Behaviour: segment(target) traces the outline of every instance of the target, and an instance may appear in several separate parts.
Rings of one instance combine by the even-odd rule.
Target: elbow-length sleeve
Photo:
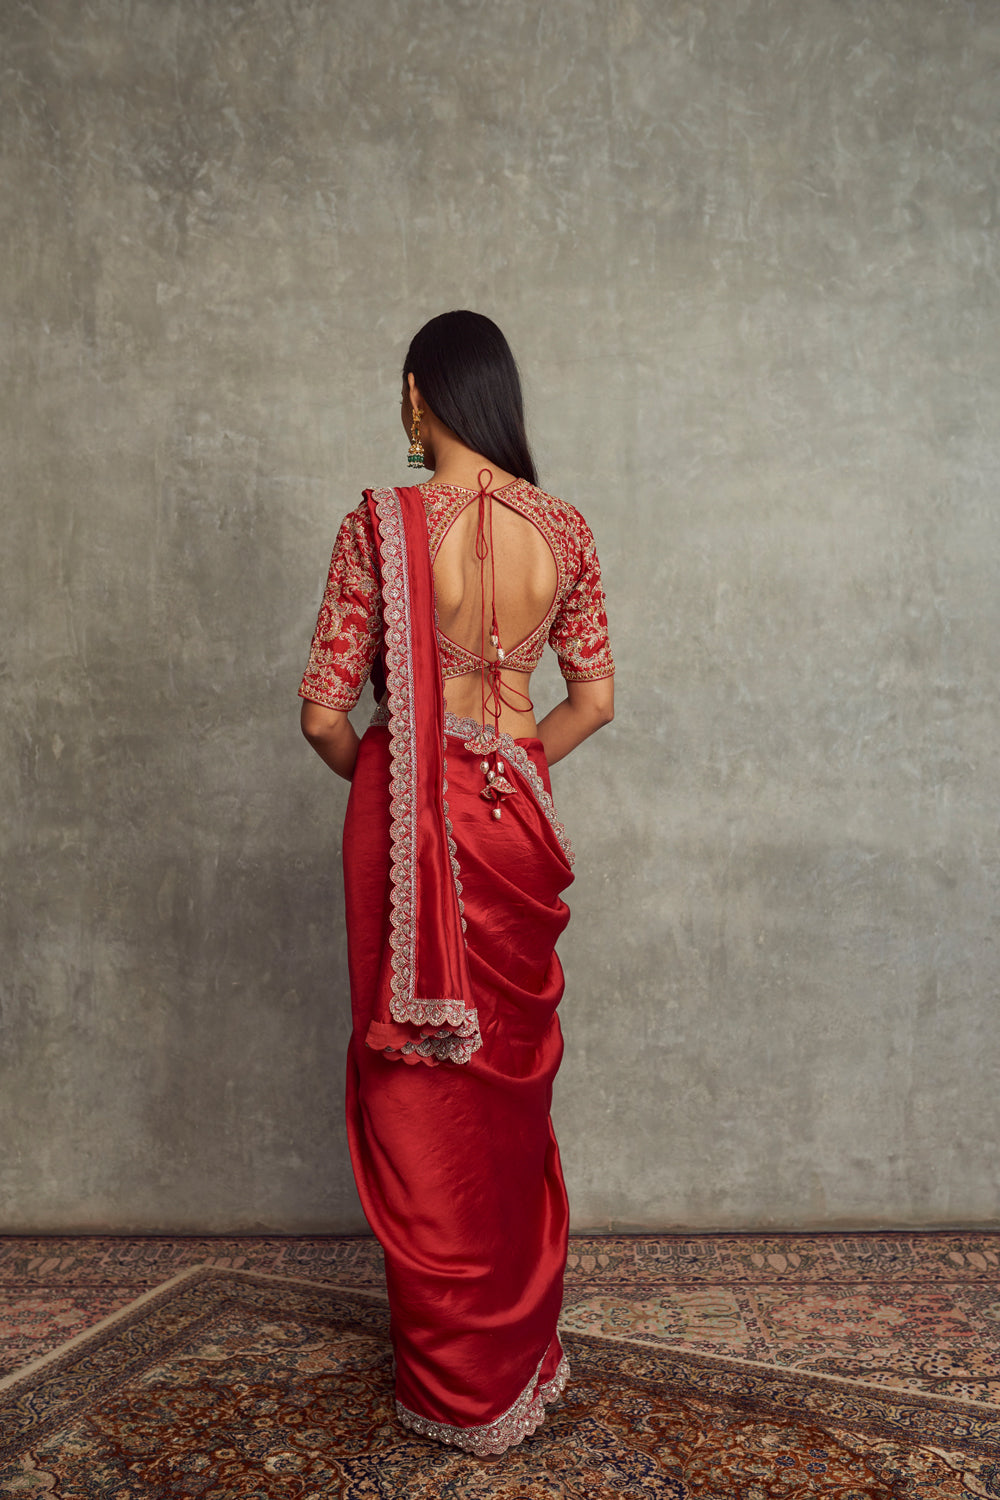
[[[600,565],[593,535],[586,522],[576,513],[576,527],[579,546],[576,577],[561,602],[549,631],[549,643],[556,652],[563,678],[568,681],[598,680],[614,675],[615,667],[610,645],[604,592],[602,587]]]
[[[307,664],[298,696],[331,708],[349,710],[357,704],[380,646],[382,634],[382,614],[376,546],[367,504],[363,503],[345,518],[338,532],[331,559],[327,581]]]

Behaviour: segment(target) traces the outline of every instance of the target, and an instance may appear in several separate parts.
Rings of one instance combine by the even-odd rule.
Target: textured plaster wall
[[[405,479],[397,374],[409,334],[430,314],[467,304],[497,316],[521,357],[543,481],[585,510],[602,545],[620,668],[618,719],[555,774],[557,800],[578,846],[573,923],[565,940],[567,1053],[555,1106],[577,1226],[736,1227],[998,1222],[998,520],[1000,7],[952,0],[527,0],[514,6],[483,0],[7,0],[0,9],[3,608],[0,1200],[4,1229],[360,1229],[341,1120],[347,1004],[338,839],[346,793],[298,737],[296,691],[335,528],[364,485]]]

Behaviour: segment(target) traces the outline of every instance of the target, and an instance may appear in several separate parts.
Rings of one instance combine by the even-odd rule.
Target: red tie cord
[[[533,704],[529,697],[509,684],[505,684],[502,677],[504,653],[500,640],[495,593],[496,570],[493,531],[492,497],[487,487],[493,480],[492,472],[486,467],[479,472],[478,514],[475,553],[480,562],[481,600],[481,646],[479,655],[481,683],[481,722],[485,728],[487,711],[493,720],[495,732],[499,732],[499,719],[504,706],[520,712],[532,712]],[[494,660],[487,659],[485,652],[486,638],[486,597],[485,564],[487,555],[491,560],[490,618],[489,638],[497,654]],[[505,691],[520,700],[520,704],[504,696]]]

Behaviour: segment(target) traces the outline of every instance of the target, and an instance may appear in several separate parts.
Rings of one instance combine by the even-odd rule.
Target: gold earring
[[[407,466],[413,469],[419,469],[424,467],[424,450],[420,439],[419,422],[424,412],[418,407],[413,410],[413,418],[410,431],[411,441],[407,456]]]

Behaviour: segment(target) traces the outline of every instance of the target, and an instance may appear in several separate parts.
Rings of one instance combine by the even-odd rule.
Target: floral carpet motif
[[[867,1235],[581,1236],[571,1239],[563,1323],[570,1331],[670,1345],[670,1349],[740,1358],[911,1391],[1000,1404],[1000,1234],[940,1233]],[[369,1237],[123,1238],[0,1238],[0,1375],[22,1367],[195,1263],[263,1272],[346,1286],[382,1288],[383,1270],[379,1246]]]
[[[0,1493],[35,1500],[125,1499],[242,1500],[246,1497],[447,1500],[617,1500],[621,1497],[783,1500],[828,1493],[844,1500],[955,1500],[1000,1496],[1000,1411],[985,1404],[886,1389],[816,1374],[579,1333],[565,1339],[574,1371],[569,1388],[539,1433],[500,1459],[476,1460],[403,1431],[393,1419],[386,1307],[378,1292],[259,1272],[205,1267],[180,1274],[98,1327],[0,1386]]]

